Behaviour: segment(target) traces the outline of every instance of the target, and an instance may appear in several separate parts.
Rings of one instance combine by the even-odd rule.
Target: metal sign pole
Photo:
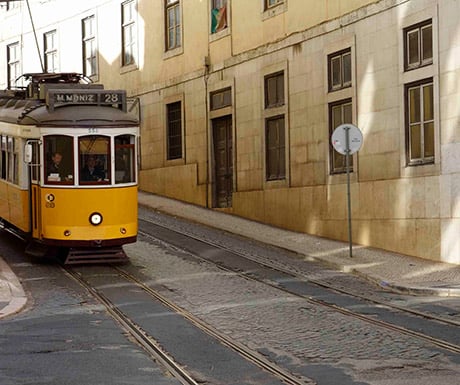
[[[336,151],[346,157],[347,190],[348,221],[349,254],[350,258],[352,257],[352,228],[351,197],[350,174],[350,156],[360,149],[363,141],[363,137],[359,128],[351,124],[346,123],[336,127],[332,135],[331,140],[332,145]]]
[[[351,202],[351,198],[350,175],[350,136],[350,126],[345,126],[345,140],[346,162],[347,184],[347,196],[348,218],[348,228],[349,250],[349,257],[352,258],[352,235]]]

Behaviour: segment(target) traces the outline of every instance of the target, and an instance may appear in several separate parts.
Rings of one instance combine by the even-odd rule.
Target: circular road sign
[[[349,143],[349,154],[352,154],[360,150],[363,140],[363,136],[359,128],[351,124],[342,124],[335,129],[332,135],[331,140],[333,146],[336,151],[345,156],[347,152],[346,143],[347,142],[346,138],[347,132],[349,136],[348,145]]]

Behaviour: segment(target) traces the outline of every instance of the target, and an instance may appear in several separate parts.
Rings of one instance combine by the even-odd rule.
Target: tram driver
[[[48,181],[53,182],[67,181],[71,180],[72,176],[67,173],[62,166],[62,162],[63,156],[60,152],[54,152],[51,157],[51,161],[48,166],[47,173],[48,177]]]

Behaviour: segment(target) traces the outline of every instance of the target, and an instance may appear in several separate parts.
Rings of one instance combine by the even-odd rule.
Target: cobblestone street
[[[127,251],[134,264],[141,269],[151,284],[156,285],[165,296],[217,329],[224,332],[232,338],[262,353],[279,364],[306,375],[329,368],[339,371],[346,381],[350,383],[393,384],[404,378],[404,384],[422,384],[429,378],[435,378],[439,375],[452,379],[447,384],[456,384],[459,372],[458,359],[429,344],[406,335],[374,326],[362,321],[310,303],[259,282],[253,281],[224,270],[208,262],[195,260],[189,253],[160,241],[141,237],[136,245],[128,247]],[[355,279],[358,290],[366,286],[378,292],[378,288]],[[236,245],[250,250],[252,246]],[[315,274],[321,275],[318,269]],[[326,268],[323,273],[327,275]]]

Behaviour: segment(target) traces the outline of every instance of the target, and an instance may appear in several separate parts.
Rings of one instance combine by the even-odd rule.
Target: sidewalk
[[[361,246],[353,246],[353,258],[349,258],[349,252],[348,243],[340,242],[289,231],[262,224],[232,215],[212,210],[151,194],[139,192],[139,205],[236,234],[298,253],[306,261],[319,261],[338,270],[363,276],[384,287],[400,292],[417,295],[454,296],[460,296],[460,266],[430,261]],[[19,281],[6,263],[0,257],[0,319],[9,315],[19,312],[26,304],[27,298]]]
[[[425,260],[376,249],[360,246],[353,246],[353,258],[349,257],[349,244],[285,230],[266,225],[235,216],[147,193],[139,192],[139,205],[157,210],[169,214],[256,240],[298,253],[307,261],[319,261],[338,270],[363,276],[384,287],[400,292],[417,295],[454,296],[460,296],[460,265],[456,265]]]
[[[18,279],[5,262],[0,257],[0,319],[9,315],[19,312],[26,304],[27,298]]]

